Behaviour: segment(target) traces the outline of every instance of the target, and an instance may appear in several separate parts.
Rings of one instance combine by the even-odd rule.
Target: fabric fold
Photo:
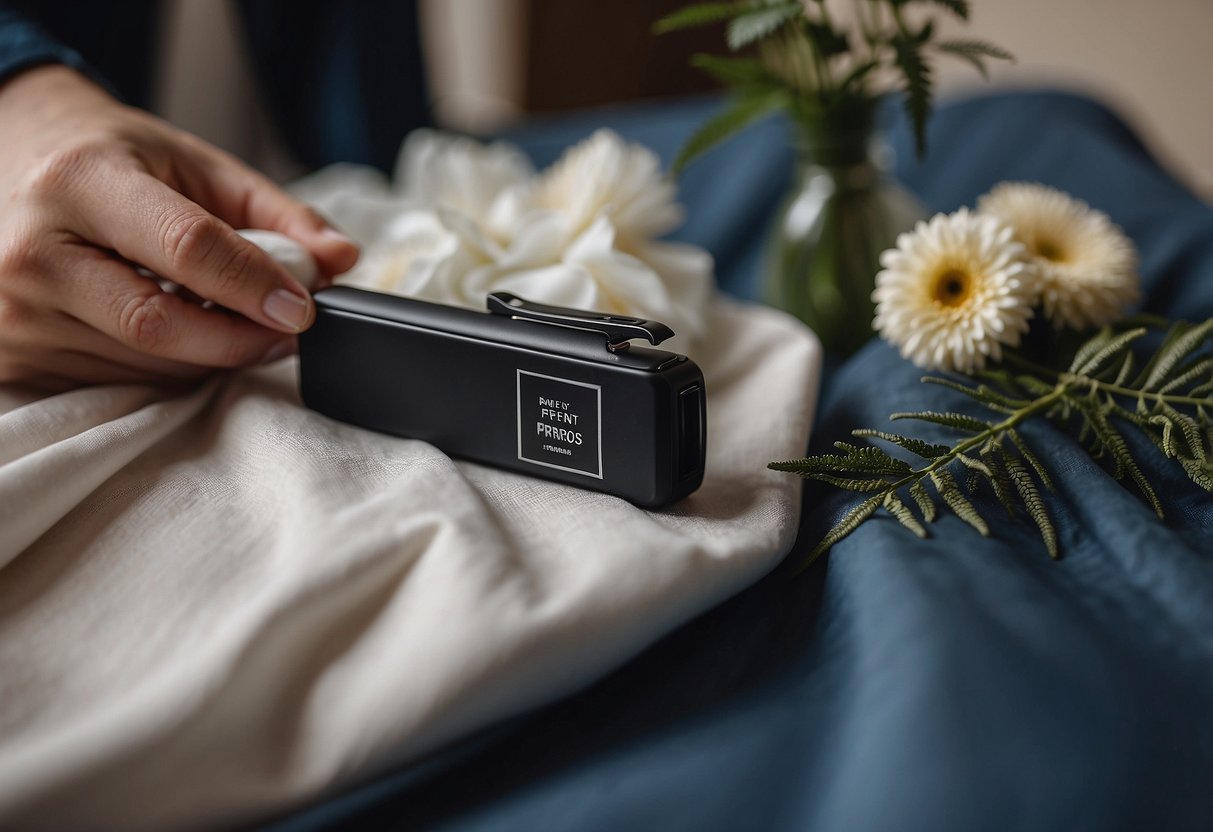
[[[767,461],[802,454],[813,418],[821,352],[811,332],[781,313],[721,300],[713,311],[712,336],[698,356],[708,387],[708,457],[703,488],[664,512],[643,511],[617,498],[459,461],[420,441],[391,437],[329,420],[298,403],[293,361],[216,379],[177,399],[136,388],[95,388],[33,402],[0,415],[6,462],[0,466],[0,550],[8,561],[0,571],[0,824],[32,828],[188,828],[240,823],[441,747],[482,727],[556,699],[602,676],[681,623],[764,574],[790,547],[798,521],[800,482],[764,468]]]

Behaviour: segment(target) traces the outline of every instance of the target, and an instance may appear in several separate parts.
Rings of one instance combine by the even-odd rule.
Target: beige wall
[[[991,75],[999,86],[1063,84],[1098,95],[1125,115],[1153,148],[1182,178],[1208,198],[1213,198],[1213,0],[972,0],[972,16],[966,33],[992,40],[1017,55],[1015,65],[999,65]],[[969,90],[979,83],[970,67],[955,61],[939,62],[941,87],[945,91]]]
[[[1015,53],[1018,63],[994,68],[994,83],[1000,86],[1062,85],[1096,94],[1125,114],[1164,160],[1193,187],[1213,199],[1213,0],[972,0],[971,25],[951,27],[949,34],[983,37]],[[529,2],[525,0],[422,0],[428,58],[440,114],[451,125],[483,129],[522,114],[527,81],[524,70]],[[967,64],[943,58],[938,63],[941,92],[946,95],[981,87],[980,79]],[[604,68],[569,66],[572,72],[602,72]],[[852,0],[829,0],[844,12]],[[596,3],[604,0],[565,0],[571,3]],[[643,4],[647,0],[616,0]]]
[[[420,18],[430,84],[437,117],[442,123],[468,130],[490,129],[520,117],[522,103],[525,99],[524,76],[526,37],[526,0],[421,0]]]

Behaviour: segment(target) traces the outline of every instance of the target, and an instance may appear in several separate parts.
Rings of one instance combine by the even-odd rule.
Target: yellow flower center
[[[951,308],[958,307],[964,304],[971,295],[972,283],[970,275],[966,271],[953,267],[941,271],[935,278],[932,294],[934,300],[940,305]]]
[[[1059,262],[1065,260],[1065,253],[1063,249],[1059,244],[1052,240],[1047,238],[1041,238],[1036,240],[1035,249],[1037,255],[1047,260],[1054,262]]]

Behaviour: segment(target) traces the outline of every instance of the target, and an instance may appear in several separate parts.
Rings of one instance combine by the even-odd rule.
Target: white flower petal
[[[714,286],[711,255],[696,247],[653,240],[683,221],[673,183],[662,176],[656,154],[604,130],[569,150],[553,167],[537,178],[520,151],[506,144],[486,145],[425,130],[408,137],[399,157],[394,191],[381,183],[360,202],[357,194],[347,190],[332,217],[342,226],[347,216],[370,215],[359,223],[364,250],[362,262],[340,281],[434,301],[483,309],[486,293],[506,289],[537,301],[655,318],[670,325],[684,341],[703,334]]]
[[[603,215],[610,218],[625,249],[631,245],[666,233],[682,223],[683,210],[675,201],[676,190],[672,182],[661,176],[659,159],[652,151],[638,144],[629,144],[612,131],[603,129],[569,150],[537,180],[533,196],[536,207],[562,211],[568,215],[575,229],[586,229]]]
[[[403,143],[396,167],[395,182],[397,190],[415,204],[435,209],[444,208],[459,212],[478,222],[484,222],[495,199],[507,186],[523,184],[534,174],[529,159],[516,147],[502,141],[486,145],[469,138],[423,129],[412,132]]]
[[[1120,318],[1126,309],[1141,297],[1135,248],[1121,230],[1104,213],[1091,209],[1087,204],[1053,188],[1033,183],[1002,183],[978,201],[980,210],[1006,222],[1031,256],[1032,279],[1039,283],[1045,315],[1056,324],[1078,329],[1102,326]]]
[[[896,251],[882,255],[883,269],[877,276],[873,299],[877,305],[874,326],[886,340],[901,348],[901,354],[923,368],[964,371],[982,367],[988,357],[1001,355],[1001,345],[1016,343],[1027,328],[1036,296],[1035,287],[1017,279],[1024,251],[1020,244],[1012,240],[998,220],[973,214],[962,208],[951,216],[939,214],[899,237]],[[951,271],[961,272],[967,282],[961,295],[950,304],[936,298],[940,277]]]

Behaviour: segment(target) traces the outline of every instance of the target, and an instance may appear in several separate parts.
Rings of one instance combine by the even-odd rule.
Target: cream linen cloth
[[[607,673],[673,628],[760,577],[789,550],[798,521],[800,481],[765,469],[768,460],[799,456],[807,445],[821,355],[813,334],[780,313],[721,300],[713,312],[711,343],[698,355],[709,389],[708,470],[701,490],[664,512],[644,511],[616,498],[450,459],[430,445],[343,425],[300,406],[294,360],[216,379],[177,399],[139,385],[90,388],[35,401],[0,387],[0,828],[123,829],[214,827],[255,819],[437,748],[481,727],[568,694]]]

